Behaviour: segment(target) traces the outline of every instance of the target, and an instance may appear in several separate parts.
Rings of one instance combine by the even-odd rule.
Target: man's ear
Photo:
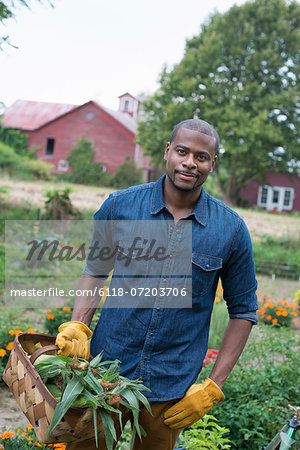
[[[170,148],[170,143],[169,141],[166,145],[164,156],[164,160],[166,160],[167,162],[168,155]]]
[[[213,159],[212,165],[210,171],[210,173],[212,173],[218,158],[218,157],[216,154]]]

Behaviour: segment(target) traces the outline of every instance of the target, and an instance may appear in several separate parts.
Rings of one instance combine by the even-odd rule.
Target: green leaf
[[[97,423],[97,408],[94,407],[93,410],[93,420],[94,424],[95,440],[96,446],[98,449],[98,440]]]
[[[103,397],[104,390],[103,389],[103,388],[99,382],[94,376],[90,370],[88,370],[88,373],[84,376],[83,380],[95,393],[101,397]]]
[[[137,390],[133,392],[135,393],[134,394],[140,402],[142,402],[150,414],[153,415],[150,404],[149,403],[146,397]]]
[[[67,385],[62,397],[61,402],[57,405],[52,419],[47,437],[48,438],[52,431],[58,424],[64,415],[71,406],[73,401],[80,395],[83,390],[83,387],[80,381],[73,374],[73,377]]]
[[[113,420],[109,413],[108,413],[100,408],[99,411],[102,420],[105,436],[106,444],[108,448],[108,450],[112,450],[113,448],[113,441],[117,439]]]

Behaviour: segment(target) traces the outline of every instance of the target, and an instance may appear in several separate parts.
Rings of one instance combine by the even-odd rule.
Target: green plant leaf
[[[64,415],[71,406],[73,401],[82,393],[83,387],[80,381],[77,377],[73,375],[73,377],[66,387],[64,392],[60,403],[56,406],[47,437],[48,438],[52,431],[58,424]]]
[[[102,420],[105,436],[106,443],[108,450],[112,450],[113,448],[113,441],[117,439],[113,420],[109,413],[108,413],[100,408],[99,410],[98,410]]]

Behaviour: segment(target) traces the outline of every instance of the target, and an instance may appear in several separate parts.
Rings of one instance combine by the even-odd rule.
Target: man
[[[91,341],[91,352],[94,356],[104,350],[105,359],[121,359],[121,373],[130,378],[141,377],[144,384],[152,390],[147,395],[152,407],[153,418],[143,407],[140,414],[140,422],[148,435],[141,441],[136,438],[134,450],[173,450],[181,429],[194,423],[205,415],[213,405],[223,400],[222,386],[243,350],[253,324],[257,322],[256,313],[257,307],[256,286],[251,240],[245,224],[238,214],[219,201],[206,194],[202,186],[216,164],[219,145],[219,138],[213,127],[202,120],[190,119],[179,123],[174,129],[165,150],[166,174],[156,182],[134,187],[111,194],[95,215],[95,220],[105,220],[106,224],[127,220],[155,221],[153,223],[165,223],[168,228],[168,253],[174,242],[179,242],[184,232],[183,226],[189,221],[192,225],[192,296],[191,307],[172,308],[165,298],[155,299],[151,308],[104,308]],[[195,384],[207,350],[209,324],[219,277],[221,278],[230,318],[218,356],[209,378],[200,384]],[[72,321],[64,325],[57,341],[64,355],[79,352],[72,340],[78,331],[78,338],[88,351],[89,326],[95,309],[88,307],[88,299],[76,299]],[[80,288],[104,285],[100,280],[111,267],[103,265],[101,274],[89,260],[80,283]],[[168,278],[160,278],[159,287],[168,282]],[[79,446],[68,445],[68,449],[83,448]],[[94,448],[92,441],[85,448]]]

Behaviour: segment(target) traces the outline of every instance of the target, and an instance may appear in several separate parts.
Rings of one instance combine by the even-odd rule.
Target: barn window
[[[55,139],[51,138],[47,138],[46,149],[46,156],[51,156],[55,153],[54,152]]]
[[[128,112],[129,110],[129,104],[130,104],[129,100],[125,100],[124,105],[124,111]]]
[[[64,160],[59,160],[58,165],[58,171],[64,171],[62,172],[68,171],[69,167],[68,161]]]

